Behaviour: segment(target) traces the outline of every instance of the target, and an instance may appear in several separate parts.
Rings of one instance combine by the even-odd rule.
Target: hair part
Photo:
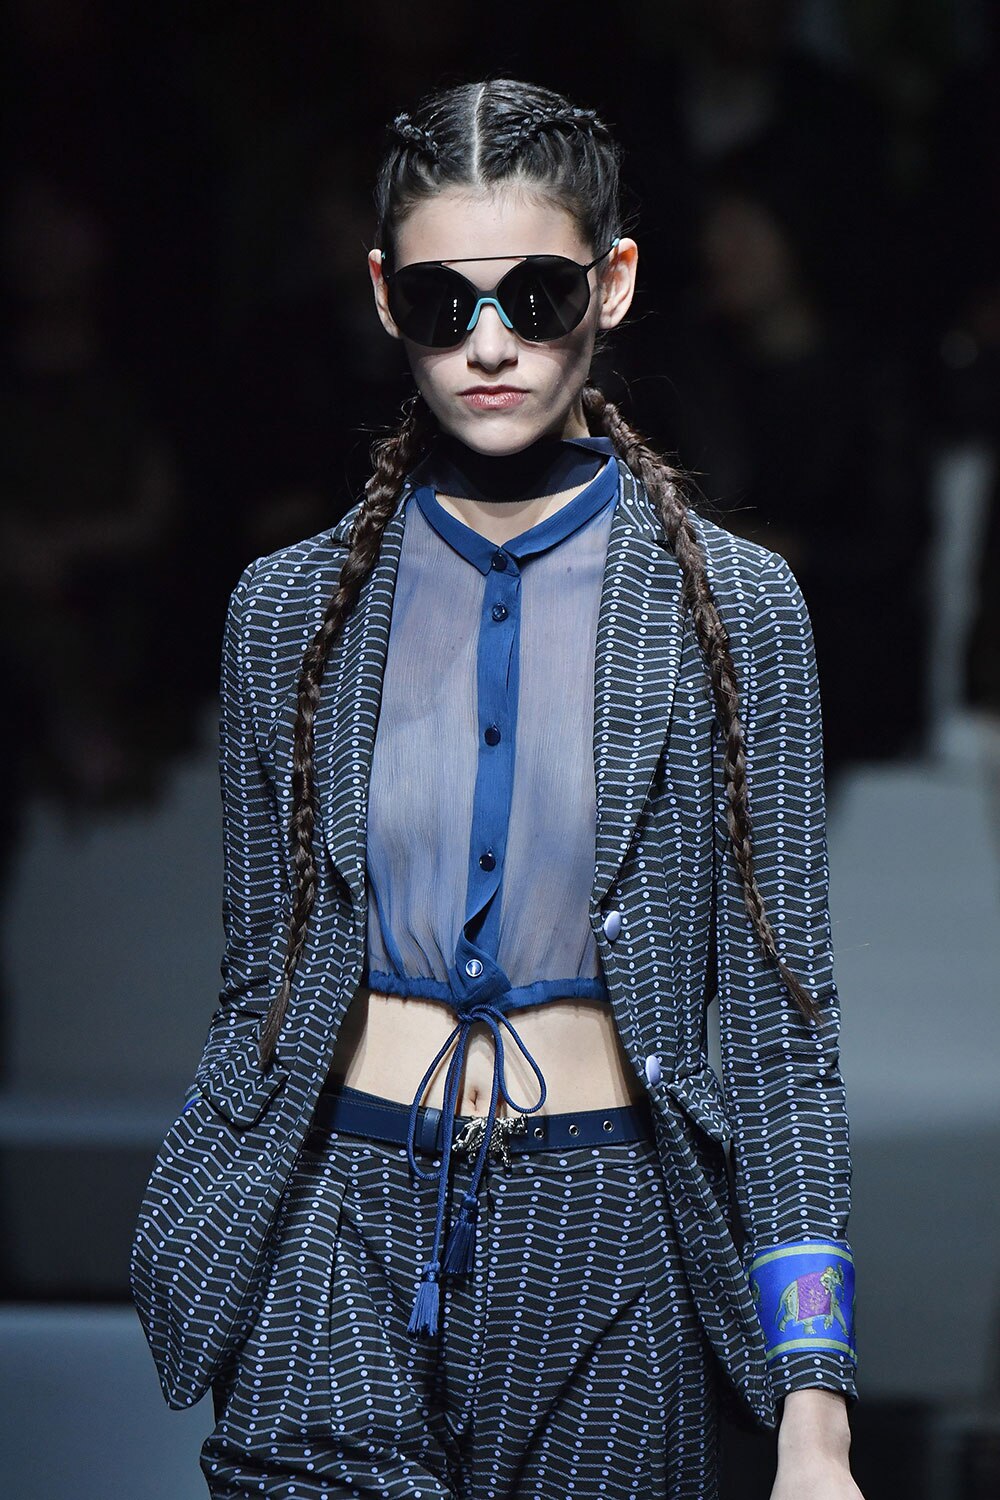
[[[565,208],[590,244],[601,247],[621,235],[620,184],[621,149],[595,111],[577,108],[554,90],[516,80],[494,79],[464,84],[424,98],[415,111],[398,115],[389,127],[389,146],[378,172],[375,193],[378,244],[394,263],[398,228],[416,205],[448,187],[482,190],[499,186],[541,188],[547,201]]]
[[[399,225],[416,204],[451,186],[479,189],[502,185],[538,189],[572,216],[592,248],[623,234],[620,205],[620,148],[594,111],[578,109],[552,90],[514,80],[498,79],[466,84],[426,97],[412,114],[398,114],[389,127],[390,141],[378,174],[375,195],[378,243],[393,256]],[[723,735],[727,826],[748,912],[764,952],[777,968],[797,1009],[811,1022],[821,1017],[816,1001],[781,959],[754,871],[745,738],[737,679],[726,630],[710,587],[703,550],[690,518],[685,473],[666,462],[595,384],[586,383],[581,397],[590,432],[609,437],[618,456],[642,485],[683,573],[682,592],[708,672],[717,718]],[[408,399],[398,429],[371,445],[372,471],[351,535],[349,551],[321,624],[303,658],[298,683],[293,755],[293,809],[290,826],[295,877],[281,985],[261,1028],[260,1065],[266,1069],[273,1059],[316,894],[314,724],[330,650],[378,559],[383,531],[394,513],[406,476],[426,451],[440,425],[420,394]]]

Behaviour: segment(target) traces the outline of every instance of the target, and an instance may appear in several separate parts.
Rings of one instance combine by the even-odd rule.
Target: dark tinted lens
[[[462,342],[472,314],[474,303],[470,290],[461,277],[447,267],[413,266],[400,268],[388,281],[388,303],[393,319],[406,336],[416,342],[433,347],[450,347]]]
[[[565,258],[540,256],[525,260],[509,272],[500,283],[497,295],[518,334],[528,340],[543,341],[557,338],[571,331],[581,320],[589,303],[590,289],[587,274],[578,266]]]

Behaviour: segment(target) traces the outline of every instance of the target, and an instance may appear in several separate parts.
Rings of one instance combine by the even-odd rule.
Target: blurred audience
[[[813,623],[824,710],[824,747],[829,780],[850,760],[888,757],[916,749],[922,727],[924,582],[928,529],[926,453],[912,418],[912,394],[904,367],[879,342],[832,312],[818,247],[830,215],[803,201],[796,175],[762,149],[749,148],[717,165],[704,180],[697,226],[698,278],[682,313],[677,314],[664,358],[675,394],[669,424],[674,441],[725,526],[784,555],[801,585]]]
[[[243,305],[233,309],[214,367],[215,400],[208,409],[199,445],[213,505],[208,521],[217,530],[219,566],[233,579],[248,560],[321,530],[355,502],[370,472],[370,445],[379,428],[391,424],[411,386],[402,349],[377,327],[366,260],[370,227],[364,192],[376,168],[320,116],[272,141],[245,168],[244,197],[273,207],[258,232],[269,253],[258,244],[252,277],[237,239],[230,240],[230,264],[247,287]]]
[[[104,805],[152,793],[163,754],[188,742],[175,696],[183,687],[183,666],[178,672],[178,621],[167,614],[168,550],[177,535],[177,485],[174,462],[137,392],[107,361],[102,332],[109,235],[94,207],[53,178],[24,173],[13,186],[3,238],[3,267],[10,318],[0,374],[0,444],[5,482],[0,537],[5,700],[16,705],[15,786],[56,796],[67,806]]]
[[[991,44],[973,61],[954,70],[943,89],[930,129],[930,169],[926,191],[918,202],[919,230],[926,240],[924,296],[915,323],[920,332],[931,419],[941,444],[980,446],[992,456],[993,475],[966,668],[966,690],[969,703],[1000,716],[1000,52],[1000,26],[994,6],[985,10]]]
[[[643,375],[658,378],[652,389],[645,378],[637,398],[648,422],[657,422],[664,342],[699,273],[697,230],[699,204],[705,175],[729,156],[755,147],[780,162],[789,181],[797,183],[803,199],[802,218],[815,209],[822,217],[825,233],[814,245],[814,273],[824,281],[824,303],[838,319],[843,315],[877,329],[883,316],[886,236],[885,204],[887,139],[882,106],[873,91],[853,74],[795,43],[792,28],[794,0],[688,0],[666,7],[640,0],[638,14],[645,44],[630,63],[629,86],[621,101],[621,132],[630,154],[630,179],[640,201],[642,270],[635,328]]]

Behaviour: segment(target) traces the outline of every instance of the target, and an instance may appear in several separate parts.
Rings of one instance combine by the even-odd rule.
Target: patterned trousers
[[[405,1147],[333,1132],[310,1139],[289,1182],[272,1236],[262,1301],[237,1362],[215,1391],[217,1425],[203,1446],[201,1465],[213,1500],[263,1496],[292,1500],[356,1496],[417,1500],[713,1500],[717,1494],[717,1397],[710,1354],[681,1269],[656,1148],[648,1141],[605,1143],[515,1156],[508,1168],[490,1161],[480,1184],[473,1272],[442,1280],[438,1334],[431,1340],[405,1331],[420,1273],[433,1239],[437,1183],[411,1174]],[[472,1174],[471,1157],[452,1157],[449,1210],[454,1217]],[[417,1155],[423,1171],[442,1158]]]

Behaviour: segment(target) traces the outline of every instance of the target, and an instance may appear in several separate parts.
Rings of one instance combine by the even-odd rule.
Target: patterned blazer
[[[853,1266],[846,1234],[850,1192],[849,1136],[838,1050],[839,1000],[833,976],[819,692],[811,624],[798,584],[784,558],[692,513],[741,684],[757,878],[783,959],[818,998],[824,1019],[814,1028],[802,1019],[750,923],[728,839],[720,737],[703,659],[681,597],[681,572],[639,480],[619,461],[619,487],[603,577],[596,644],[593,746],[597,796],[596,858],[590,909],[618,1032],[653,1108],[656,1138],[687,1272],[730,1410],[771,1427],[787,1390],[820,1384],[856,1399],[852,1338]],[[225,849],[223,986],[189,1098],[160,1150],[144,1197],[132,1252],[132,1288],[168,1404],[185,1408],[225,1376],[256,1314],[274,1247],[270,1228],[328,1070],[342,1018],[358,986],[365,958],[367,792],[405,516],[405,489],[384,532],[379,558],[330,656],[316,726],[318,888],[272,1070],[262,1075],[257,1060],[258,1027],[280,982],[292,873],[289,835],[293,722],[299,661],[336,585],[358,504],[332,530],[250,565],[231,596],[223,651],[221,748]],[[706,1005],[717,999],[723,1079],[706,1060]]]

